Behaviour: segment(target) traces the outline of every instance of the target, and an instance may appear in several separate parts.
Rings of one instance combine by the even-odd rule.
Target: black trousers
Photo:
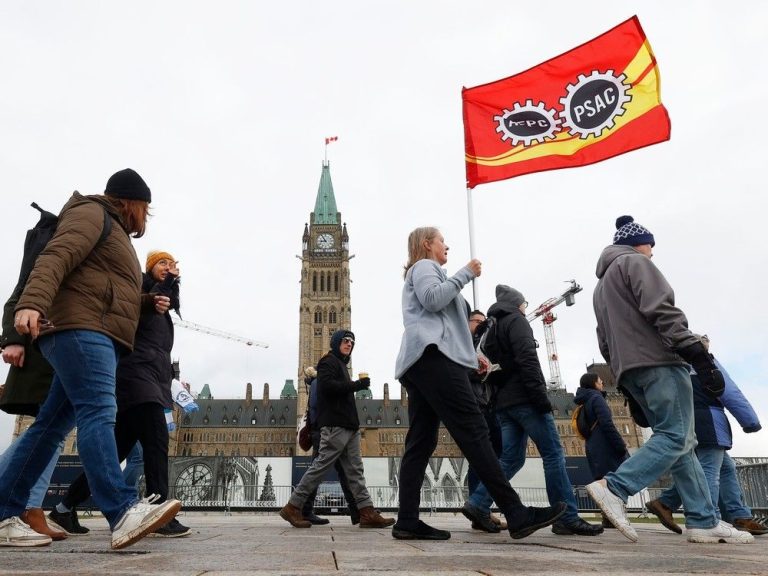
[[[121,462],[125,459],[137,441],[141,444],[143,451],[146,494],[158,494],[160,498],[157,503],[165,501],[168,495],[168,451],[169,435],[163,406],[156,403],[143,403],[117,413],[115,427],[115,435],[118,457]],[[71,509],[89,498],[90,490],[85,474],[81,474],[70,486],[63,500],[64,505]]]
[[[355,498],[350,489],[346,475],[338,458],[334,464],[334,468],[337,474],[341,488],[347,503],[352,521],[359,521],[359,513]],[[306,518],[314,513],[314,504],[317,492],[316,488],[306,500],[302,509],[302,515]],[[311,432],[312,445],[313,449],[312,456],[312,460],[316,459],[319,453],[320,437],[321,437],[320,430],[313,429]]]
[[[426,469],[430,457],[437,446],[439,427],[441,420],[464,455],[512,526],[523,521],[527,510],[505,477],[490,441],[488,426],[478,406],[468,378],[467,369],[448,359],[433,344],[425,349],[422,357],[401,377],[401,383],[406,387],[408,394],[410,427],[406,437],[404,453],[401,462],[399,478],[399,502],[398,523],[412,521],[419,518],[420,495]]]
[[[489,438],[496,456],[500,457],[502,453],[502,440],[501,429],[496,418],[496,411],[487,407],[479,407],[489,429]],[[471,464],[468,469],[467,475],[468,493],[471,495],[477,487],[480,482],[480,480]]]

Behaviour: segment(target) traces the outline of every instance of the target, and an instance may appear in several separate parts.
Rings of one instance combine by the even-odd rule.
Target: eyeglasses
[[[353,339],[349,337],[344,337],[341,342],[354,345],[355,342],[354,339]]]
[[[526,309],[529,305],[527,301],[525,301],[522,304]]]

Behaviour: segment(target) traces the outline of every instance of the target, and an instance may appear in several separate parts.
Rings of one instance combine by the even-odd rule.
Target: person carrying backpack
[[[589,467],[594,481],[601,479],[608,473],[615,471],[629,456],[626,444],[614,424],[612,414],[605,398],[606,394],[603,388],[603,381],[597,374],[585,373],[580,380],[580,385],[576,392],[574,403],[582,406],[590,432],[585,441],[585,451]],[[604,528],[613,528],[612,524],[604,518],[602,524]]]
[[[524,314],[527,304],[521,292],[506,285],[496,285],[496,301],[488,311],[489,318],[496,318],[496,337],[500,354],[498,360],[501,370],[491,373],[489,380],[497,388],[495,405],[497,418],[501,429],[502,443],[501,467],[508,482],[525,464],[528,437],[535,444],[542,458],[547,493],[550,503],[564,502],[566,509],[560,518],[552,524],[552,532],[559,535],[597,536],[603,532],[603,527],[588,523],[579,517],[577,504],[566,469],[564,452],[554,419],[545,381],[538,358],[532,330]],[[462,513],[473,522],[479,522],[488,517],[493,499],[487,488],[481,483],[469,497],[462,508]]]
[[[175,516],[182,504],[176,499],[156,505],[149,498],[137,501],[135,490],[123,480],[116,449],[114,427],[116,411],[115,376],[118,357],[132,350],[140,312],[141,269],[130,239],[144,234],[151,193],[143,179],[133,170],[125,169],[109,177],[104,195],[83,196],[76,192],[61,211],[54,236],[39,255],[15,309],[14,326],[17,331],[38,340],[40,350],[55,372],[50,391],[35,421],[21,440],[5,472],[0,475],[0,544],[7,546],[40,546],[50,544],[50,537],[38,534],[20,520],[31,490],[60,443],[76,424],[78,431],[78,451],[91,483],[93,498],[112,529],[111,548],[118,549],[131,545]],[[105,223],[105,209],[116,224],[103,242],[98,242]]]

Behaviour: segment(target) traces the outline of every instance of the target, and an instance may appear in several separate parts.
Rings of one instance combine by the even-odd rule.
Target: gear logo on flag
[[[585,139],[589,136],[599,137],[604,129],[614,127],[615,118],[624,114],[625,110],[624,105],[631,101],[632,97],[629,93],[630,86],[625,83],[626,78],[625,74],[616,75],[612,69],[604,73],[594,70],[589,76],[579,75],[576,84],[568,84],[567,89],[567,95],[559,99],[564,109],[560,112],[563,122],[563,128],[567,128],[570,134]]]
[[[554,139],[563,119],[557,118],[556,109],[547,109],[542,101],[533,106],[533,101],[529,99],[523,106],[519,102],[515,103],[512,110],[504,109],[502,114],[493,118],[499,124],[495,131],[500,133],[503,141],[509,141],[513,147],[521,143],[525,146],[529,146],[533,143],[542,143],[547,139]]]

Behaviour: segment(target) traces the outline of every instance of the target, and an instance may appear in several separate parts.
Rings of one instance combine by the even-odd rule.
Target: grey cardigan
[[[685,365],[684,360],[675,352],[698,341],[688,328],[687,320],[683,312],[674,305],[674,292],[662,274],[650,259],[628,246],[613,245],[604,249],[597,264],[596,274],[599,279],[593,295],[593,304],[597,322],[597,334],[600,351],[613,370],[618,384],[625,372],[634,368],[669,365]]]
[[[468,325],[468,310],[465,299],[460,295],[461,289],[475,276],[467,266],[460,269],[453,277],[449,277],[436,261],[429,259],[422,259],[415,263],[406,274],[402,295],[402,306],[404,331],[396,364],[395,376],[398,380],[421,356],[428,345],[435,344],[441,353],[453,361],[468,368],[477,368],[477,358]]]

